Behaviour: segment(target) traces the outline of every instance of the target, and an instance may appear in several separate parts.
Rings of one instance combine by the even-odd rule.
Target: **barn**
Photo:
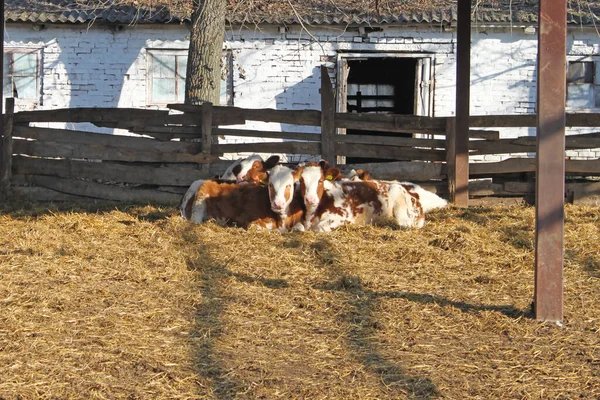
[[[300,2],[294,7],[283,1],[266,7],[260,1],[244,6],[230,3],[223,53],[221,104],[252,108],[271,108],[280,110],[321,109],[320,84],[320,66],[326,65],[335,88],[337,111],[389,113],[437,117],[454,116],[455,106],[456,50],[456,8],[449,2],[429,2],[427,6],[389,5],[376,2],[357,6],[351,1],[337,1],[335,7],[313,2]],[[186,19],[168,10],[140,10],[125,6],[103,8],[87,7],[63,0],[40,1],[6,0],[4,54],[4,95],[16,97],[16,111],[82,107],[124,107],[164,109],[166,104],[182,101],[190,27]],[[483,2],[473,9],[471,60],[471,115],[499,115],[532,114],[536,112],[537,5],[526,2]],[[570,112],[594,112],[600,107],[600,49],[593,4],[585,9],[571,9],[568,16],[568,90],[567,107]],[[247,122],[245,128],[280,131],[291,129],[285,123]],[[600,157],[600,149],[574,149],[567,154],[573,158],[594,159]],[[534,135],[533,128],[506,128],[499,131],[502,138]],[[471,157],[471,161],[499,161],[506,156],[491,154]],[[77,127],[86,130],[114,131],[90,126]],[[319,132],[317,128],[305,127],[306,132]],[[227,137],[226,141],[235,142],[235,137]]]

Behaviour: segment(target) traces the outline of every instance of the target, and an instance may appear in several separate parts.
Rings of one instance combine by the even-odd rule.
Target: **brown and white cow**
[[[245,228],[255,227],[272,230],[286,231],[295,228],[302,227],[303,207],[301,198],[293,196],[293,177],[290,169],[286,167],[274,167],[269,163],[270,159],[263,163],[262,169],[255,169],[249,174],[250,183],[235,183],[230,181],[216,180],[206,180],[200,184],[195,195],[187,199],[182,206],[182,215],[193,222],[200,223],[213,219],[223,224]],[[292,182],[291,196],[286,196],[286,186],[291,176]],[[283,194],[282,200],[275,196],[280,189]]]
[[[330,231],[346,224],[356,224],[363,225],[382,220],[391,220],[403,227],[422,227],[424,223],[424,213],[417,196],[413,196],[401,185],[397,183],[390,183],[373,180],[366,181],[336,180],[341,172],[336,168],[327,168],[326,164],[308,163],[302,170],[300,180],[300,190],[306,209],[306,214],[304,222],[305,228],[318,231]]]
[[[215,179],[210,181],[224,183],[240,183],[242,182],[265,183],[268,176],[267,171],[279,162],[279,156],[271,156],[264,163],[259,155],[255,154],[245,159],[239,159],[230,166],[220,179]],[[208,180],[201,179],[193,182],[183,196],[179,204],[180,212],[183,218],[190,220],[193,206],[199,187]],[[243,174],[243,180],[238,180],[239,176]]]
[[[246,158],[240,158],[230,165],[220,178],[224,180],[230,180],[240,182],[246,181],[246,176],[250,169],[261,169],[264,159],[258,154],[253,154]],[[276,158],[279,160],[279,157]]]
[[[416,184],[411,182],[387,181],[381,181],[379,182],[392,183],[396,183],[401,185],[412,195],[417,197],[423,208],[424,214],[438,208],[443,208],[448,205],[448,201]],[[352,170],[349,175],[349,178],[354,181],[370,181],[372,179],[368,170],[362,170]]]

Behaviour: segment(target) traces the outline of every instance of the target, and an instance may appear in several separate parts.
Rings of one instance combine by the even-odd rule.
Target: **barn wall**
[[[312,36],[293,27],[282,33],[277,26],[264,26],[254,29],[229,28],[226,34],[225,48],[233,51],[234,106],[252,108],[301,109],[320,109],[320,65],[324,62],[334,63],[339,52],[426,53],[435,54],[433,116],[450,116],[454,114],[455,50],[455,33],[442,30],[438,25],[422,27],[384,27],[383,31],[361,34],[356,27],[323,27],[311,30]],[[147,49],[186,49],[188,45],[186,27],[178,25],[146,25],[111,27],[97,23],[89,27],[46,24],[44,29],[36,31],[31,24],[6,24],[5,47],[38,47],[42,49],[43,76],[41,101],[36,104],[17,100],[17,109],[46,109],[81,106],[155,108],[147,105]],[[522,29],[486,29],[475,26],[472,37],[471,114],[517,114],[534,112],[536,92],[535,62],[537,51],[537,35],[526,35]],[[577,29],[570,32],[568,50],[571,55],[599,55],[598,35],[591,31]],[[246,125],[251,129],[286,130],[299,129],[277,124],[254,122]],[[501,131],[502,138],[534,134],[533,129],[506,129]],[[599,158],[600,151],[587,151],[580,156]],[[482,158],[487,161],[494,161],[504,157],[495,155]],[[88,126],[83,129],[98,129]],[[304,128],[309,131],[319,128]]]

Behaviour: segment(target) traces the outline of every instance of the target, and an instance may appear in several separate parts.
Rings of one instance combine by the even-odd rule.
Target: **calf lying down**
[[[303,230],[331,231],[345,224],[357,224],[362,225],[389,220],[402,227],[422,227],[424,223],[424,214],[431,209],[446,206],[446,201],[416,185],[410,183],[372,180],[367,174],[351,179],[341,179],[340,169],[327,167],[325,163],[318,164],[310,163],[293,169],[285,166],[273,166],[279,161],[270,159],[265,162],[260,161],[248,171],[246,178],[250,183],[238,183],[220,180],[195,181],[182,200],[181,210],[184,217],[196,223],[214,219],[224,224],[246,228],[254,227],[278,231]],[[425,200],[427,206],[423,207],[421,199]]]
[[[354,224],[363,225],[385,221],[391,221],[402,227],[414,227],[419,228],[424,225],[424,212],[417,194],[412,194],[401,184],[394,182],[387,182],[372,180],[364,181],[336,180],[340,173],[337,168],[331,168],[324,170],[323,165],[310,163],[303,168],[300,181],[300,188],[306,209],[305,224],[305,229],[321,231],[330,231],[344,224]]]
[[[187,198],[182,204],[182,215],[187,219],[195,223],[201,223],[213,219],[222,224],[247,228],[253,227],[271,230],[288,231],[294,229],[303,230],[303,222],[304,211],[301,197],[295,196],[293,170],[286,167],[277,166],[269,173],[268,180],[261,183],[237,183],[220,180],[207,180],[200,183],[194,195]]]

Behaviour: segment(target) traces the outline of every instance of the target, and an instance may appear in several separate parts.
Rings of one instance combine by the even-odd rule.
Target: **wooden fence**
[[[87,108],[32,111],[14,113],[14,102],[7,98],[1,154],[0,189],[4,194],[10,189],[13,193],[36,200],[70,200],[95,199],[176,204],[191,182],[197,179],[213,177],[222,173],[231,161],[223,161],[220,157],[225,153],[266,153],[312,155],[336,163],[338,157],[374,157],[395,161],[391,162],[340,166],[344,172],[358,167],[370,170],[373,176],[383,179],[398,179],[418,182],[444,196],[448,195],[447,165],[455,161],[446,152],[449,128],[453,125],[452,119],[380,114],[335,113],[334,96],[328,75],[324,72],[321,92],[322,110],[279,110],[213,106],[209,103],[198,106],[176,104],[168,107],[178,113],[160,110]],[[533,196],[533,182],[507,179],[535,171],[535,158],[510,158],[502,162],[470,163],[470,178],[494,178],[494,180],[470,182],[469,189],[472,200],[494,197],[524,198]],[[511,116],[472,116],[470,122],[470,154],[477,155],[516,153],[536,153],[536,137],[521,137],[514,139],[500,139],[498,131],[484,130],[480,128],[536,127],[536,115],[515,115]],[[227,125],[243,124],[247,121],[265,121],[301,126],[320,127],[321,134],[300,132],[278,132],[222,128]],[[140,136],[111,135],[71,130],[41,127],[43,123],[91,123],[99,127],[123,129]],[[567,198],[574,201],[600,195],[600,182],[567,182]],[[581,176],[600,176],[600,160],[566,160],[567,174]],[[587,149],[600,148],[600,133],[567,136],[566,149]],[[567,126],[600,127],[600,114],[568,114]],[[218,139],[225,136],[248,137],[276,140],[264,142],[222,144]],[[373,135],[373,132],[419,133],[427,138]],[[339,135],[345,129],[369,131],[369,135]]]

